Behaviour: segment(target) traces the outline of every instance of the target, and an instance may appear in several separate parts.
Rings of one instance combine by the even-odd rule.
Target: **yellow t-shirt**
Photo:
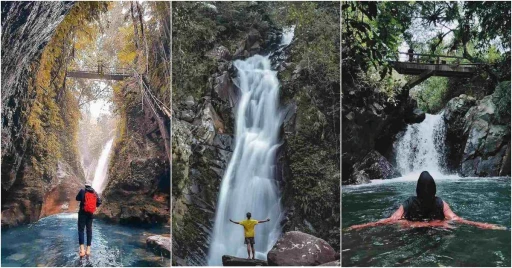
[[[238,223],[244,227],[244,231],[245,237],[254,237],[255,232],[254,231],[255,225],[259,224],[258,223],[258,221],[253,219],[248,219],[240,222]]]

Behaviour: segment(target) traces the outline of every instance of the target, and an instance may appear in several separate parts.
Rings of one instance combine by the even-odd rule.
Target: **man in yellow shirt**
[[[252,259],[255,259],[254,238],[255,233],[254,230],[256,224],[267,222],[271,220],[268,217],[267,220],[261,221],[251,219],[251,214],[249,211],[246,215],[248,219],[238,222],[236,222],[230,219],[231,222],[233,223],[242,225],[244,228],[244,233],[245,237],[244,242],[247,246],[248,258],[249,260],[251,257],[251,249],[252,251],[252,255],[253,255]]]

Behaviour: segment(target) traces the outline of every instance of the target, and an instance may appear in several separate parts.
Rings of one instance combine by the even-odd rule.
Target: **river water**
[[[369,184],[342,187],[342,229],[358,224],[376,221],[390,216],[406,198],[415,195],[416,181],[423,170],[429,171],[436,181],[437,195],[449,204],[454,213],[469,220],[492,223],[508,227],[510,230],[485,230],[471,226],[455,224],[453,229],[437,228],[407,228],[396,225],[375,227],[358,230],[342,230],[342,266],[511,266],[511,236],[510,232],[511,184],[509,177],[476,178],[462,178],[455,174],[449,174],[443,169],[444,157],[442,148],[444,133],[444,126],[441,115],[428,115],[421,124],[410,125],[394,145],[396,156],[396,165],[403,176],[388,180],[374,180]]]
[[[58,214],[43,218],[37,222],[28,225],[2,230],[1,261],[1,266],[52,266],[56,267],[63,266],[133,266],[137,267],[160,266],[170,266],[170,259],[158,256],[146,249],[145,238],[151,234],[157,234],[168,233],[168,228],[156,227],[144,229],[118,225],[111,225],[95,218],[93,224],[93,236],[91,257],[80,260],[78,253],[77,213],[71,214]]]

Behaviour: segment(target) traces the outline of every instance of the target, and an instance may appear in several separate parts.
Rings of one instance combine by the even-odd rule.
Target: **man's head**
[[[91,187],[92,187],[92,184],[88,181],[86,181],[85,186],[86,188]]]
[[[248,211],[246,215],[249,220],[251,217],[251,213],[249,212]]]

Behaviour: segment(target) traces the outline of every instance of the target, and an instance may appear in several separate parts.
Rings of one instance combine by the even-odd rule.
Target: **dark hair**
[[[248,211],[246,215],[249,220],[251,217],[251,213],[249,212]]]
[[[423,200],[430,200],[435,199],[436,191],[436,185],[434,180],[432,176],[427,171],[423,171],[420,175],[420,176],[417,183],[416,191],[417,197]]]

